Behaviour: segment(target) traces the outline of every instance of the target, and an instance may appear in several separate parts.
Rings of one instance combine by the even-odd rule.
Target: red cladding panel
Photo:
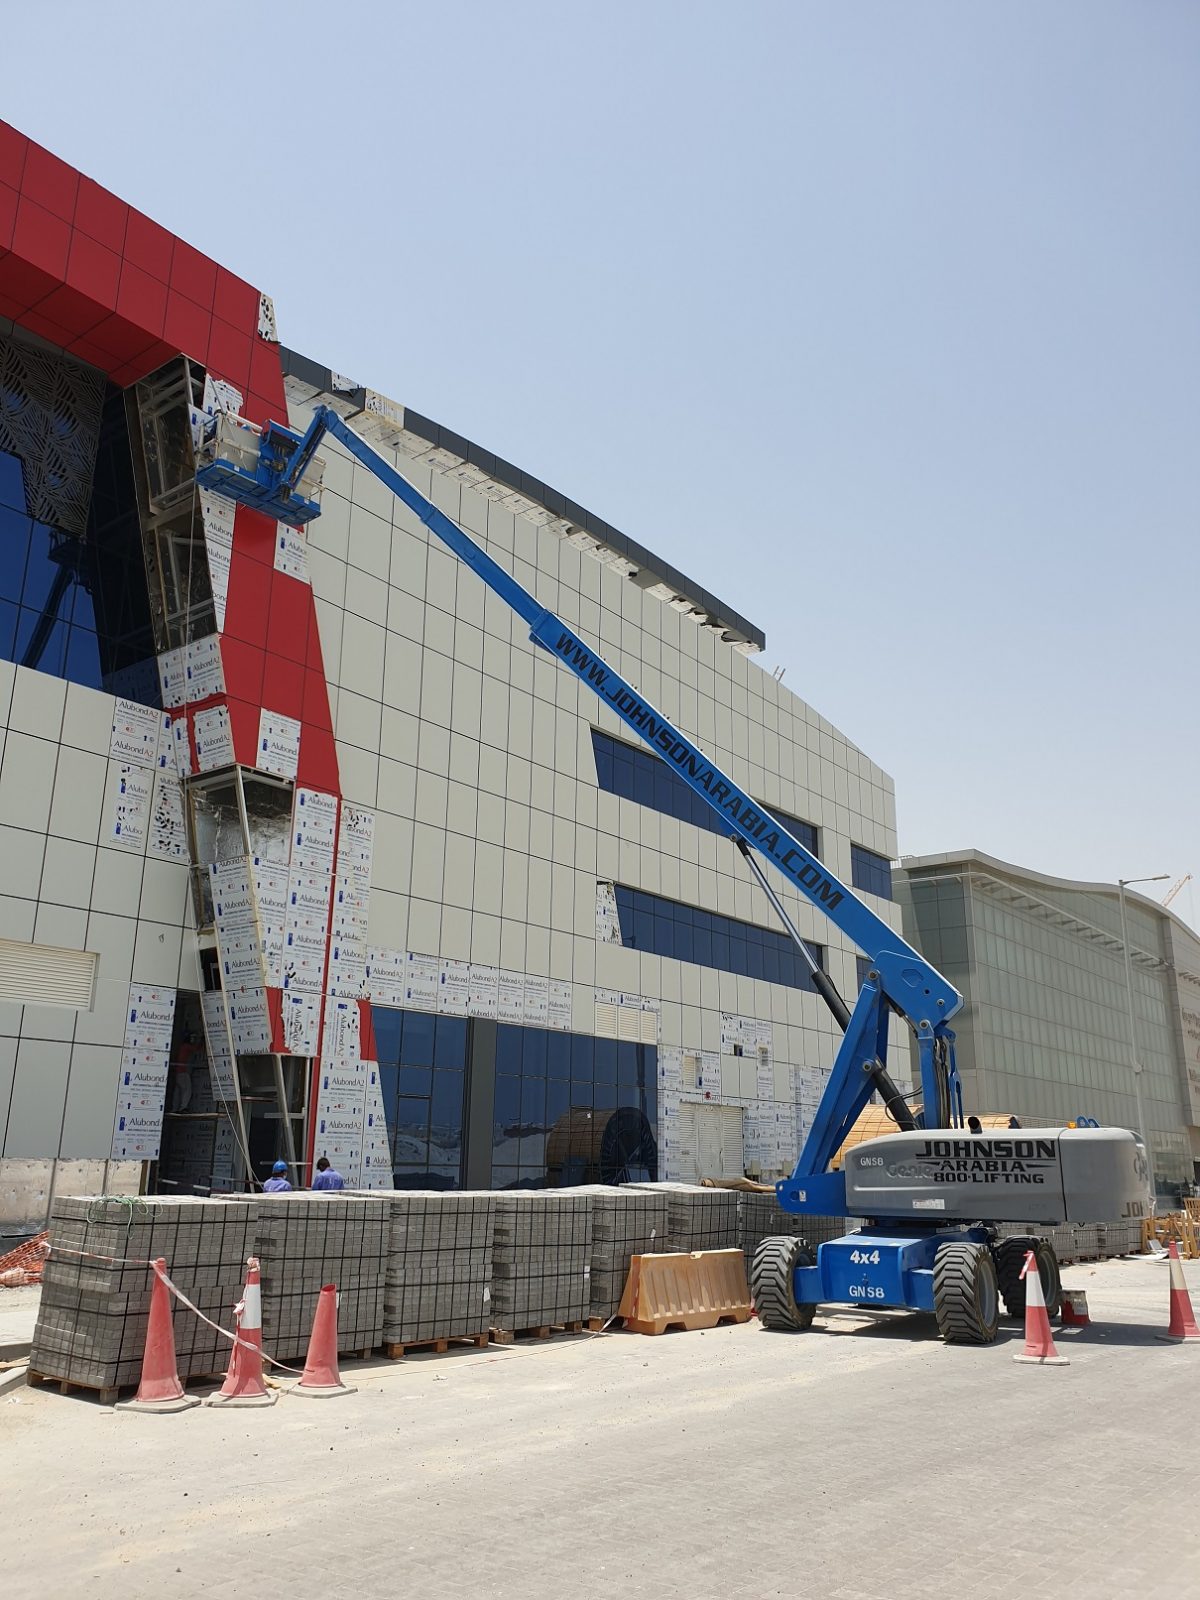
[[[0,252],[11,247],[19,196],[17,191],[6,184],[0,183]]]
[[[225,680],[229,693],[242,700],[252,703],[260,703],[262,698],[264,666],[264,651],[261,647],[233,638],[227,633],[221,638],[221,653]]]
[[[111,372],[112,380],[122,387],[126,387],[153,372],[179,353],[175,348],[164,342],[155,342],[136,357]]]
[[[156,338],[161,338],[164,326],[168,292],[165,284],[126,259],[123,265],[118,295],[117,311],[126,319]]]
[[[169,286],[211,312],[214,297],[218,269],[216,263],[186,242],[175,239]]]
[[[16,318],[35,305],[57,286],[60,280],[28,262],[24,257],[14,252],[0,259],[0,297],[14,309],[6,311],[6,315]]]
[[[213,307],[214,315],[245,334],[257,335],[260,295],[254,287],[222,268],[218,268]]]
[[[67,334],[67,343],[86,333],[109,314],[108,308],[67,285],[53,291],[39,303],[36,309],[38,315],[55,323]]]
[[[20,187],[23,195],[51,212],[55,216],[68,223],[73,219],[80,176],[73,168],[37,144],[30,143],[26,155],[24,170]]]
[[[71,233],[69,224],[44,207],[22,195],[18,207],[12,247],[15,253],[59,282],[65,278]]]
[[[261,700],[263,705],[274,712],[302,721],[305,671],[301,665],[268,653],[265,662]]]
[[[310,588],[296,580],[276,573],[272,589],[267,644],[268,653],[302,665],[306,659],[309,615],[313,603]]]
[[[271,1036],[272,1050],[276,1053],[286,1053],[286,1044],[283,1032],[282,1009],[282,990],[274,986],[265,986],[265,992]]]
[[[281,383],[281,368],[278,347],[255,336],[252,348],[250,376],[251,391],[266,396],[272,396],[279,390]],[[277,419],[286,423],[285,416]]]
[[[120,315],[112,314],[87,334],[89,342],[108,354],[111,363],[124,364],[134,360],[157,343],[152,335]]]
[[[314,604],[310,611],[307,642],[306,657],[307,666],[320,674],[324,680],[324,664],[316,608]]]
[[[58,346],[63,347],[69,342],[72,336],[66,329],[42,314],[39,310],[26,310],[19,318],[22,327]]]
[[[265,645],[273,571],[268,566],[245,555],[241,550],[241,517],[239,512],[229,582],[224,633],[232,637],[260,647]]]
[[[208,355],[208,365],[215,374],[234,384],[244,393],[248,387],[251,347],[250,335],[237,329],[214,315],[210,336]]]
[[[138,211],[130,209],[124,247],[124,258],[165,285],[170,279],[174,239],[166,230]]]
[[[322,672],[306,668],[304,675],[305,682],[302,718],[303,722],[327,732],[332,732],[332,725],[329,701],[328,685]]]
[[[297,781],[301,786],[314,788],[324,792],[338,794],[340,790],[335,740],[332,733],[307,724],[302,729]]]
[[[118,254],[90,237],[76,230],[73,234],[66,276],[67,283],[74,289],[108,311],[116,310],[121,271],[121,261]]]
[[[181,352],[199,362],[204,362],[208,348],[211,319],[210,313],[182,295],[172,291],[168,294],[163,333],[165,341]]]
[[[86,177],[81,178],[73,221],[76,229],[119,255],[123,252],[129,207],[110,192]]]
[[[0,181],[15,189],[20,189],[28,144],[28,140],[9,124],[0,121]]]
[[[245,507],[239,507],[236,514],[235,539],[237,556],[251,559],[273,570],[277,522],[264,514]],[[265,641],[266,617],[266,602],[259,630],[261,642]]]
[[[370,1000],[358,1000],[360,1016],[360,1054],[362,1060],[371,1062],[378,1061]]]

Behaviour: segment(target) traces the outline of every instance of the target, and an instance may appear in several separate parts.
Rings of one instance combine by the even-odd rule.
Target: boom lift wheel
[[[762,1327],[775,1331],[797,1331],[810,1328],[817,1306],[811,1303],[797,1304],[794,1295],[794,1272],[797,1267],[815,1265],[815,1258],[804,1239],[784,1236],[763,1238],[755,1251],[750,1270],[750,1289],[756,1311]]]
[[[934,1263],[934,1309],[940,1333],[947,1342],[989,1344],[996,1339],[999,1316],[999,1302],[996,1266],[988,1246],[948,1240],[937,1248]]]
[[[1052,1245],[1048,1240],[1034,1236],[1015,1236],[1000,1240],[993,1249],[1001,1294],[1009,1318],[1023,1319],[1026,1308],[1026,1284],[1020,1276],[1026,1252],[1032,1250],[1035,1254],[1048,1314],[1053,1319],[1061,1309],[1061,1281],[1058,1261]]]

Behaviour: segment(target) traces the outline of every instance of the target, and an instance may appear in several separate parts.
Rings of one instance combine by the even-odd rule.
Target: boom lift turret
[[[792,1176],[776,1185],[780,1205],[790,1213],[865,1218],[860,1228],[811,1252],[801,1238],[767,1239],[751,1264],[752,1289],[761,1320],[769,1328],[806,1328],[820,1302],[933,1311],[945,1338],[982,1343],[995,1339],[1000,1291],[1011,1315],[1023,1312],[1024,1287],[1018,1275],[1026,1248],[1036,1247],[1048,1305],[1058,1302],[1058,1268],[1049,1245],[1031,1238],[999,1238],[998,1222],[1094,1222],[1149,1215],[1148,1167],[1139,1140],[1127,1130],[1047,1128],[1014,1131],[1006,1138],[965,1132],[951,1021],[963,1002],[955,987],[578,636],[499,565],[331,407],[318,406],[304,435],[273,422],[263,429],[223,414],[208,426],[198,478],[205,487],[295,526],[319,516],[320,464],[315,453],[327,432],[406,504],[437,538],[527,623],[532,640],[570,670],[716,812],[805,959],[813,984],[845,1034],[816,1116]],[[763,857],[869,958],[870,968],[852,1009],[814,961],[758,859]],[[914,1112],[887,1073],[889,1018],[893,1013],[908,1025],[917,1043],[922,1111]],[[863,1108],[878,1091],[900,1131],[855,1146],[838,1172],[828,1169]]]

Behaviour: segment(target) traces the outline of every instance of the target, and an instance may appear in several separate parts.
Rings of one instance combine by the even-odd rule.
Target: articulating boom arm
[[[660,712],[406,479],[330,407],[319,406],[289,460],[276,469],[281,442],[290,432],[273,424],[268,431],[273,459],[260,462],[257,482],[246,485],[246,501],[287,522],[291,496],[325,432],[330,433],[529,625],[531,638],[573,672],[717,813],[803,952],[804,945],[749,851],[759,852],[871,959],[871,971],[852,1014],[813,961],[814,983],[847,1034],[792,1183],[803,1174],[820,1175],[878,1086],[900,1122],[912,1119],[886,1073],[887,1012],[893,1008],[910,1022],[920,1047],[926,1126],[945,1126],[954,1116],[953,1034],[945,1024],[963,1003],[958,991],[763,808],[717,767]],[[225,462],[210,487],[241,498]],[[202,483],[213,468],[199,472]]]

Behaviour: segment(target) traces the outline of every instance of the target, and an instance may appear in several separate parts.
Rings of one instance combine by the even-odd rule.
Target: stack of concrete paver
[[[265,1194],[258,1197],[258,1254],[261,1264],[264,1349],[273,1357],[289,1363],[306,1352],[320,1289],[328,1283],[338,1288],[338,1335],[340,1351],[369,1350],[382,1342],[390,1196],[348,1195],[332,1192]]]
[[[491,1193],[398,1191],[388,1197],[390,1222],[384,1303],[383,1341],[389,1344],[408,1344],[486,1334],[492,1323],[491,1291],[496,1195]]]
[[[43,1286],[30,1357],[31,1372],[92,1388],[111,1389],[136,1384],[141,1376],[152,1279],[146,1261],[164,1257],[172,1283],[211,1320],[230,1330],[245,1277],[247,1257],[255,1252],[258,1203],[182,1198],[156,1198],[128,1201],[83,1197],[64,1197],[54,1200],[50,1222],[51,1254],[44,1269]],[[221,1373],[228,1366],[230,1343],[175,1300],[173,1326],[179,1374],[183,1378]]]
[[[513,1332],[583,1321],[589,1317],[593,1210],[593,1195],[581,1189],[504,1192],[496,1195],[492,1287],[492,1325],[497,1329]]]
[[[1141,1253],[1143,1246],[1142,1225],[1140,1221],[1123,1221],[1115,1223],[1097,1224],[1101,1257],[1114,1257]]]
[[[738,1242],[749,1266],[762,1239],[777,1236],[805,1238],[814,1250],[820,1243],[840,1237],[847,1231],[846,1219],[795,1214],[784,1211],[773,1194],[743,1192],[738,1194]]]
[[[683,1252],[720,1250],[738,1247],[738,1195],[736,1191],[681,1184],[667,1184],[662,1186],[668,1196],[668,1250]]]
[[[588,1190],[592,1197],[592,1242],[590,1292],[590,1317],[606,1320],[617,1314],[633,1255],[665,1251],[668,1247],[668,1198],[666,1194],[643,1188],[597,1187]]]

